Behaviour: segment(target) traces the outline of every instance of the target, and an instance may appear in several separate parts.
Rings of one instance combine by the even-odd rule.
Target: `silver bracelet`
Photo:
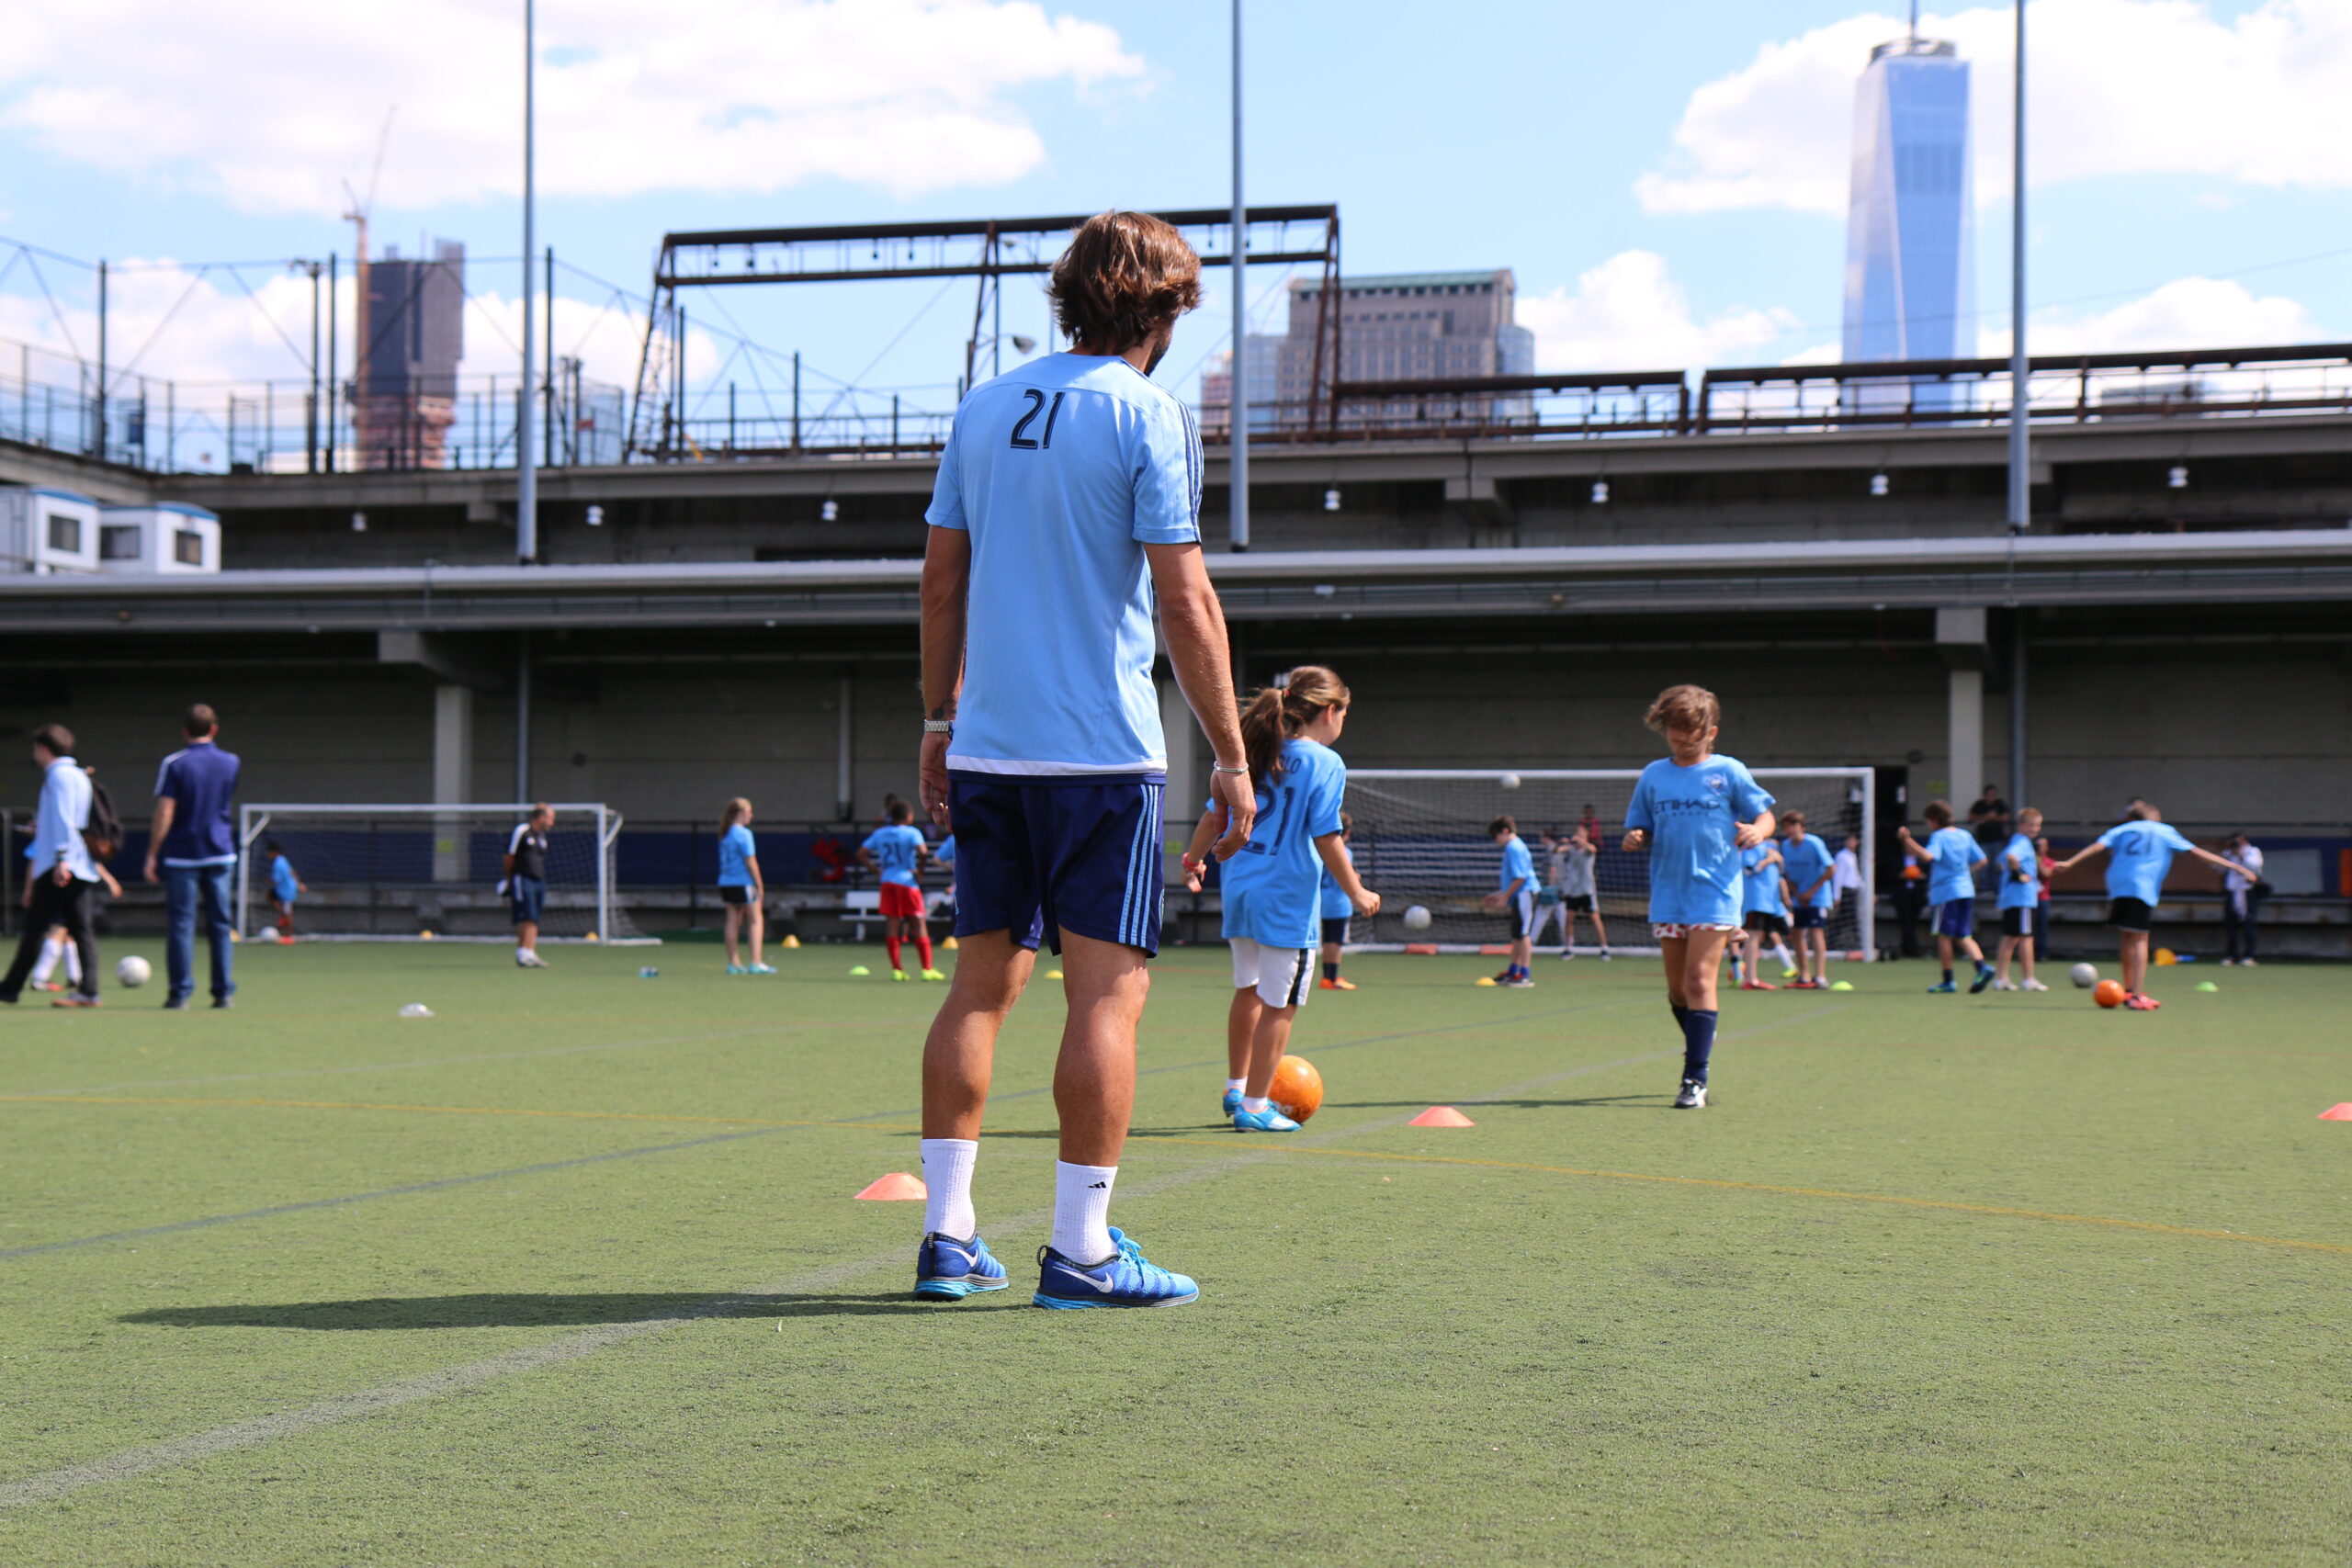
[[[1214,773],[1232,775],[1247,775],[1250,770],[1246,765],[1229,766],[1213,761],[1212,770]]]
[[[951,719],[931,719],[927,718],[922,721],[922,729],[924,734],[945,734],[952,735],[955,722]]]

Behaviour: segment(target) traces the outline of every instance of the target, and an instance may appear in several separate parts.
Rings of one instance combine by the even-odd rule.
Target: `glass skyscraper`
[[[1971,357],[1975,353],[1972,265],[1972,188],[1969,125],[1969,69],[1951,43],[1914,35],[1876,47],[1858,87],[1844,299],[1843,358],[1849,362]],[[1920,378],[1910,384],[1858,389],[1860,406],[1892,412],[1908,401],[1921,410],[1953,407],[1960,389]]]

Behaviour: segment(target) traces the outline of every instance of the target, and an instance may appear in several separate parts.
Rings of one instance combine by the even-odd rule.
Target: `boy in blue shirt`
[[[1716,985],[1724,947],[1742,924],[1741,853],[1772,836],[1774,800],[1739,761],[1713,752],[1720,724],[1720,701],[1705,688],[1686,684],[1667,689],[1650,706],[1645,723],[1667,740],[1672,754],[1645,767],[1628,804],[1623,848],[1628,853],[1650,850],[1650,919],[1663,955],[1668,1002],[1685,1040],[1682,1076],[1675,1109],[1703,1109],[1718,1016]]]
[[[1322,941],[1320,988],[1337,990],[1352,990],[1359,987],[1340,976],[1340,969],[1354,907],[1346,890],[1335,880],[1327,866],[1322,874],[1318,893]],[[1340,850],[1352,868],[1352,856],[1347,846],[1352,825],[1350,814],[1341,810]]]
[[[946,975],[933,967],[933,952],[919,881],[919,869],[931,854],[922,831],[912,826],[912,807],[894,796],[888,807],[886,825],[874,830],[856,852],[859,863],[878,874],[881,885],[879,912],[885,923],[885,945],[895,980],[902,982],[909,978],[902,963],[902,942],[910,937],[917,945],[922,976],[924,981],[944,981]]]
[[[2161,1005],[2143,992],[2154,911],[2176,853],[2186,852],[2226,873],[2236,868],[2223,857],[2197,846],[2163,820],[2155,806],[2134,796],[2124,820],[2052,869],[2052,878],[2102,852],[2110,857],[2105,878],[2110,899],[2110,921],[2120,934],[2120,961],[2126,997],[2124,1006],[2132,1010],[2154,1010]]]
[[[266,844],[273,900],[277,911],[276,925],[278,942],[285,944],[293,942],[293,913],[299,896],[307,890],[278,842],[273,839]]]
[[[1535,915],[1535,875],[1532,853],[1517,831],[1514,818],[1500,815],[1489,824],[1489,837],[1501,851],[1498,889],[1482,897],[1486,908],[1507,910],[1510,918],[1509,961],[1505,971],[1494,976],[1491,984],[1512,988],[1532,988],[1531,966]]]
[[[1941,983],[1928,988],[1931,993],[1955,993],[1952,968],[1955,947],[1966,953],[1977,967],[1970,994],[1984,992],[1996,976],[1972,932],[1976,889],[1972,868],[1988,859],[1979,842],[1966,830],[1953,826],[1953,810],[1948,802],[1938,798],[1928,803],[1922,813],[1933,830],[1925,846],[1913,838],[1906,824],[1897,827],[1900,842],[1928,872],[1928,895],[1942,971]]]
[[[1835,881],[1836,859],[1824,840],[1806,831],[1804,813],[1793,809],[1781,817],[1781,846],[1791,923],[1795,933],[1800,976],[1788,984],[1791,989],[1820,989],[1825,985],[1827,945],[1827,921],[1838,896]]]
[[[1778,987],[1761,978],[1760,964],[1765,936],[1780,937],[1788,928],[1783,896],[1782,856],[1771,843],[1762,843],[1740,852],[1743,874],[1743,915],[1746,975],[1738,983],[1738,989],[1776,990]]]
[[[2015,830],[1994,859],[2000,887],[1996,901],[2002,922],[2002,936],[1997,953],[1996,990],[2047,991],[2047,986],[2037,978],[2034,923],[2042,895],[2037,840],[2041,831],[2042,815],[2030,806],[2018,811]],[[2008,977],[2012,953],[2022,953],[2024,979],[2021,986],[2013,986]]]

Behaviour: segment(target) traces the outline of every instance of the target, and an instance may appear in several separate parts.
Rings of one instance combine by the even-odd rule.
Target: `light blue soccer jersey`
[[[1836,901],[1837,891],[1832,880],[1823,875],[1832,868],[1834,857],[1826,841],[1817,835],[1804,833],[1785,838],[1779,846],[1785,863],[1785,872],[1792,897],[1809,908],[1829,909]],[[1820,886],[1807,897],[1806,890],[1819,877]]]
[[[1319,943],[1321,862],[1312,840],[1339,830],[1346,782],[1346,766],[1337,752],[1312,740],[1293,737],[1283,744],[1280,770],[1257,793],[1258,811],[1250,840],[1220,868],[1224,935],[1243,937],[1277,948],[1300,949]]]
[[[1743,912],[1770,914],[1786,918],[1788,912],[1781,887],[1782,866],[1778,863],[1767,864],[1772,848],[1768,844],[1759,844],[1740,852],[1740,863],[1743,869]]]
[[[1626,826],[1650,835],[1650,919],[1656,924],[1737,925],[1743,913],[1740,862],[1735,837],[1737,825],[1770,809],[1775,800],[1736,759],[1717,755],[1687,768],[1665,758],[1649,763],[1637,783],[1627,808]]]
[[[933,526],[967,532],[971,552],[965,676],[947,765],[954,771],[1005,775],[1153,775],[1165,773],[1165,746],[1154,682],[1154,600],[1143,545],[1196,543],[1204,465],[1192,410],[1120,357],[1053,354],[977,387],[957,411],[926,518]]]
[[[1354,911],[1351,901],[1326,867],[1322,872],[1318,890],[1319,915],[1322,919],[1340,919],[1351,918]]]
[[[2176,853],[2193,848],[2191,842],[2167,823],[2134,820],[2111,828],[2096,840],[2109,851],[2106,879],[2109,898],[2134,898],[2152,906],[2160,901],[2162,886]]]
[[[1498,878],[1498,890],[1508,890],[1515,881],[1521,883],[1521,891],[1532,892],[1536,886],[1532,852],[1523,838],[1515,834],[1502,845]]]
[[[2036,908],[2040,899],[2039,857],[2032,840],[2021,833],[2012,836],[1996,860],[1996,873],[1998,878],[1998,908]]]
[[[273,895],[277,900],[291,903],[298,898],[300,888],[299,878],[287,857],[281,853],[273,857],[269,868]]]
[[[746,825],[739,822],[731,825],[720,836],[718,843],[718,867],[717,885],[720,886],[751,886],[752,883],[749,863],[756,854],[754,837]]]
[[[933,859],[952,873],[956,861],[956,841],[954,834],[949,834],[932,849]]]
[[[919,852],[924,848],[925,841],[921,831],[910,825],[887,825],[874,831],[862,846],[871,853],[879,870],[881,882],[910,886],[918,886],[916,872]]]
[[[1988,858],[1973,836],[1963,829],[1949,826],[1936,830],[1925,843],[1929,872],[1928,900],[1932,905],[1975,897],[1976,889],[1972,868]]]

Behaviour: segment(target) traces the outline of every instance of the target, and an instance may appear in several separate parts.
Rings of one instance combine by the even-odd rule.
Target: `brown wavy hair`
[[[1058,324],[1066,334],[1095,352],[1119,353],[1145,341],[1164,325],[1198,306],[1201,297],[1200,259],[1175,227],[1149,214],[1114,209],[1093,216],[1074,232],[1070,244],[1052,268],[1051,291]]]
[[[1280,768],[1282,744],[1329,708],[1347,706],[1351,699],[1349,690],[1331,669],[1308,664],[1295,668],[1272,685],[1258,691],[1243,711],[1240,719],[1250,775],[1260,787],[1267,787]]]
[[[1720,702],[1713,692],[1693,684],[1679,684],[1664,690],[1654,702],[1645,717],[1646,727],[1662,735],[1670,729],[1699,731],[1720,725],[1721,714]]]

